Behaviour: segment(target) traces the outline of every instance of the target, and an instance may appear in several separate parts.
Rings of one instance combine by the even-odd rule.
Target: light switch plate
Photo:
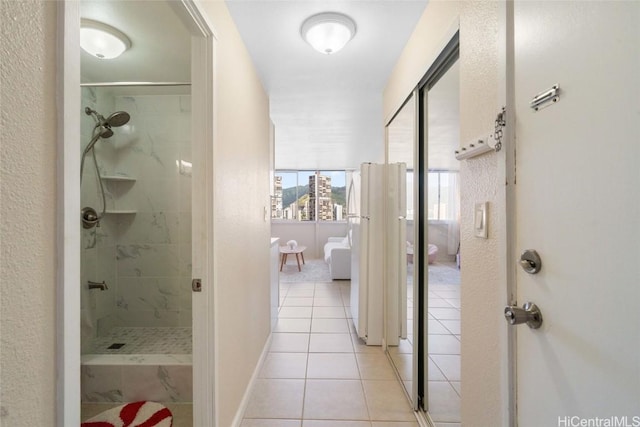
[[[476,237],[487,239],[488,237],[487,216],[487,212],[488,202],[481,203],[476,203],[474,211],[474,233]]]

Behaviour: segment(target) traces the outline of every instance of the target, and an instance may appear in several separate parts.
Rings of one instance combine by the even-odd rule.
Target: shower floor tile
[[[192,328],[160,327],[114,327],[107,336],[96,338],[93,344],[91,353],[96,354],[192,354]],[[125,344],[117,348],[109,348],[116,347],[114,344]]]

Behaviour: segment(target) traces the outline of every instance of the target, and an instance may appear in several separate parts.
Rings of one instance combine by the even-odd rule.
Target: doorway
[[[160,2],[153,4],[163,12],[153,20],[157,28],[186,41],[186,72],[180,75],[145,76],[129,63],[134,79],[106,62],[100,62],[97,68],[80,66],[79,39],[81,17],[125,27],[140,50],[154,42],[140,33],[139,16],[126,8],[144,7],[132,2],[64,2],[59,5],[64,24],[60,30],[64,35],[60,92],[64,98],[64,122],[60,145],[65,154],[61,174],[65,238],[59,310],[64,313],[60,334],[61,407],[59,413],[59,425],[80,425],[80,398],[102,395],[113,404],[134,399],[160,400],[163,392],[169,400],[189,400],[194,396],[193,408],[178,410],[190,420],[185,425],[213,425],[213,384],[205,384],[201,378],[211,378],[213,347],[205,330],[194,328],[192,345],[190,329],[193,318],[203,318],[211,311],[211,293],[191,297],[191,270],[204,280],[210,277],[210,262],[203,257],[191,257],[191,253],[211,253],[210,243],[204,239],[212,207],[204,206],[208,162],[206,157],[213,140],[213,51],[215,46],[212,29],[198,6],[186,0],[180,3]],[[183,360],[170,368],[158,361],[141,368],[137,361],[104,368],[102,362],[115,356],[106,352],[96,358],[88,352],[116,327],[138,327],[148,326],[163,334],[170,325],[180,333],[184,343],[178,345]],[[80,154],[87,146],[87,134],[81,131],[82,119],[90,119],[85,128],[99,127],[100,138],[89,138],[95,149],[86,151],[84,166],[93,165],[93,172],[85,171],[82,193],[78,184]],[[79,203],[97,206],[100,225],[82,236],[78,219]],[[141,375],[147,370],[159,385],[155,393],[145,380],[139,390],[112,382]],[[154,187],[176,189],[183,207],[172,213],[166,198],[153,198]],[[81,347],[84,351],[82,373],[99,366],[102,371],[121,370],[119,375],[102,372],[102,377],[81,374]],[[170,262],[145,262],[143,252],[157,255],[164,252]],[[103,388],[108,384],[108,392],[89,393],[91,384]],[[172,174],[151,176],[154,169],[170,169]],[[115,347],[136,346],[118,338]],[[148,167],[142,168],[139,156],[149,158]],[[127,282],[140,279],[144,282],[127,288]],[[196,90],[191,100],[188,89],[190,81]],[[112,136],[103,131],[104,123],[110,124]],[[126,116],[117,111],[125,112],[130,121],[109,120]],[[94,250],[93,254],[81,254],[78,248]],[[122,372],[133,364],[137,365],[129,375]],[[134,321],[135,325],[120,325],[126,319]],[[150,116],[164,113],[168,120]],[[204,182],[201,186],[190,187],[192,182]],[[191,358],[190,344],[198,358]],[[190,134],[196,142],[189,147]],[[103,76],[95,71],[106,69]],[[149,397],[138,394],[152,392]],[[141,336],[147,342],[148,333]],[[145,287],[152,293],[141,292]]]

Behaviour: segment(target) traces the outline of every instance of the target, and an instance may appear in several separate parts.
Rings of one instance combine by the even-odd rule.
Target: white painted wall
[[[461,163],[461,255],[463,260],[462,279],[462,423],[466,426],[505,426],[507,395],[502,376],[504,360],[504,322],[502,312],[505,301],[505,278],[500,268],[499,247],[505,237],[498,225],[504,223],[505,200],[500,196],[502,182],[499,165],[501,155],[492,154]],[[384,114],[388,119],[415,86],[452,35],[452,27],[459,21],[460,31],[460,134],[462,143],[491,130],[497,113],[501,106],[498,102],[498,17],[500,2],[475,0],[462,2],[434,1],[429,3],[415,31],[400,58],[384,92]],[[485,240],[474,238],[472,225],[474,203],[489,201],[489,238]]]
[[[0,216],[1,220],[0,293],[0,333],[1,337],[0,352],[0,426],[51,426],[55,421],[56,335],[56,162],[57,115],[55,94],[56,83],[56,2],[2,2],[1,6],[2,35],[1,40],[1,106],[2,122],[0,166]]]
[[[224,2],[218,1],[200,2],[215,28],[218,39],[216,57],[216,130],[214,152],[214,251],[216,344],[217,352],[217,417],[219,426],[231,426],[244,394],[270,332],[270,199],[269,195],[270,137],[269,102],[246,49]]]
[[[502,175],[500,164],[504,162],[505,151],[462,162],[460,170],[461,179],[461,257],[464,267],[461,271],[462,291],[462,326],[463,330],[461,375],[464,379],[462,387],[462,422],[468,426],[502,425],[507,411],[508,391],[503,382],[506,348],[506,323],[503,317],[503,312],[506,301],[506,276],[502,268],[504,261],[501,257],[500,248],[506,240],[506,230],[498,226],[505,223],[506,202],[503,196],[505,179]],[[481,134],[490,132],[494,127],[494,120],[502,105],[498,103],[499,95],[499,75],[498,18],[500,3],[493,1],[470,1],[466,4],[460,19],[461,33],[461,66],[460,71],[461,93],[460,111],[461,123],[461,142],[466,143]],[[489,239],[485,240],[474,237],[473,223],[474,203],[489,201],[488,224]]]

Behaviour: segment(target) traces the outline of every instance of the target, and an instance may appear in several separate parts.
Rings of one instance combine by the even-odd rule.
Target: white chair
[[[331,280],[350,280],[351,272],[351,248],[349,242],[348,236],[343,237],[329,237],[328,241],[324,246],[324,260],[329,265]]]

